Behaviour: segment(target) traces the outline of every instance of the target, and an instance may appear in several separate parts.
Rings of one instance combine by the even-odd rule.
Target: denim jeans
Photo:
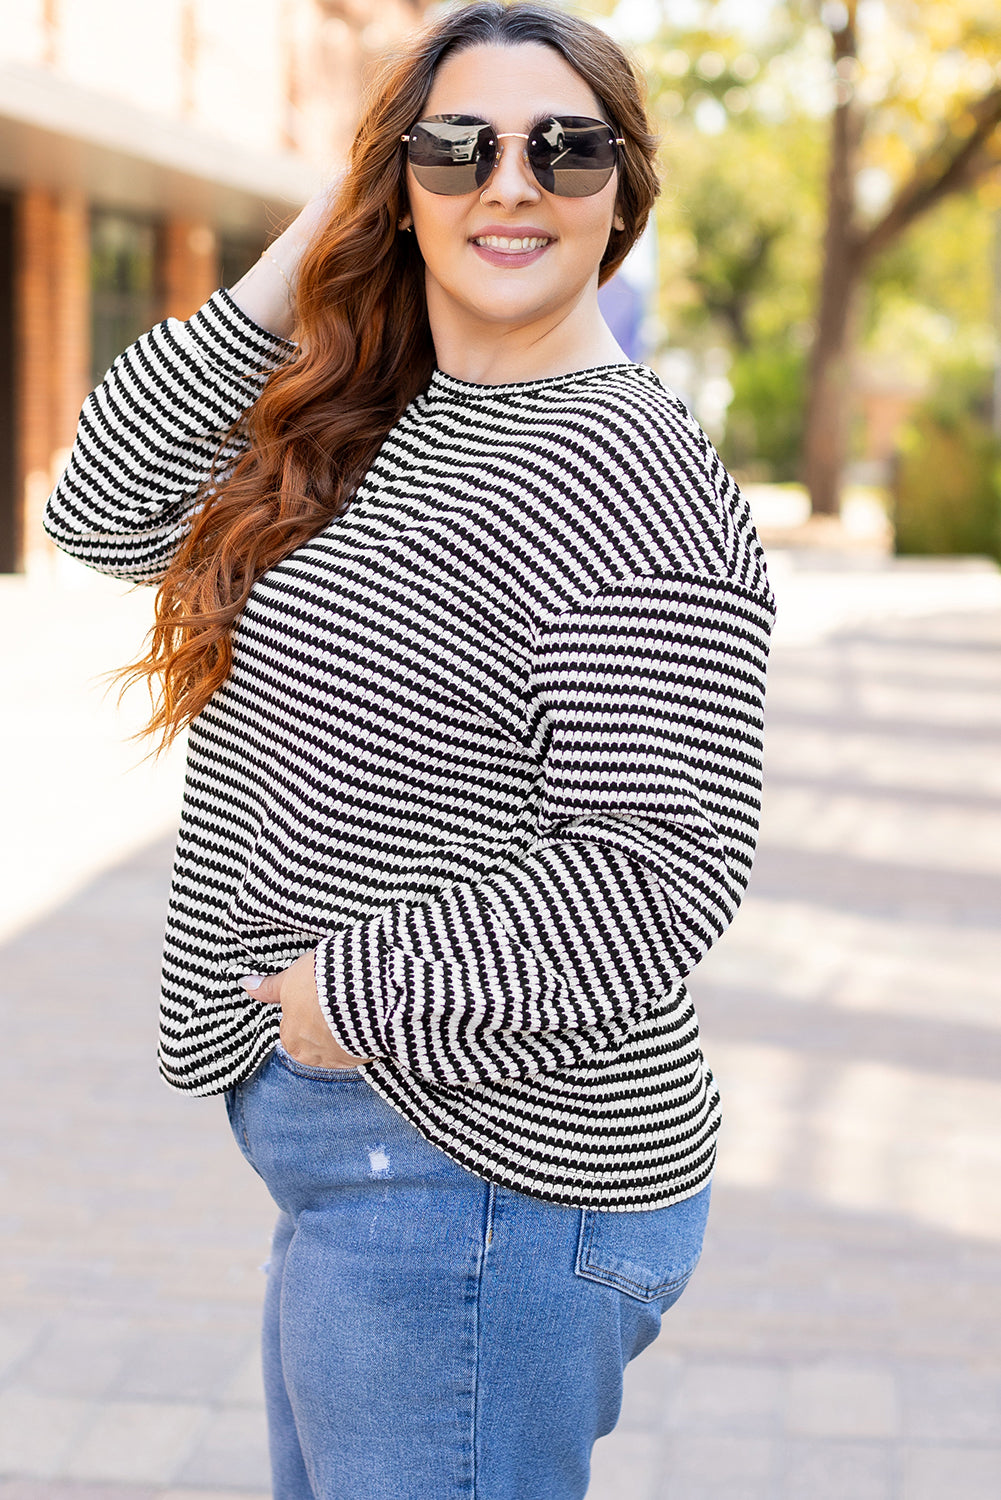
[[[280,1211],[273,1242],[264,1312],[264,1373],[275,1500],[581,1500],[587,1489],[592,1444],[613,1428],[619,1414],[624,1366],[657,1336],[662,1312],[680,1297],[700,1255],[710,1189],[664,1209],[626,1213],[562,1207],[487,1183],[429,1143],[353,1070],[329,1071],[302,1066],[279,1046],[254,1074],[225,1097],[239,1148],[264,1180]]]

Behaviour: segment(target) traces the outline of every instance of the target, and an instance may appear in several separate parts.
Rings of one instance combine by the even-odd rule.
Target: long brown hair
[[[490,2],[460,7],[418,34],[379,77],[352,146],[348,168],[327,219],[303,255],[297,284],[295,353],[268,378],[262,393],[237,428],[247,447],[234,465],[205,485],[202,508],[160,583],[148,653],[125,672],[128,681],[146,679],[154,707],[148,731],[167,743],[198,714],[231,669],[231,629],[257,578],[313,536],[345,508],[389,430],[415,395],[426,387],[435,364],[426,307],[422,259],[414,234],[399,233],[398,222],[407,209],[403,135],[420,115],[444,57],[479,44],[540,43],[554,48],[590,87],[625,145],[620,160],[617,207],[625,228],[612,232],[599,269],[602,283],[612,275],[642,231],[659,188],[653,157],[656,149],[635,71],[619,47],[603,31],[545,4]]]

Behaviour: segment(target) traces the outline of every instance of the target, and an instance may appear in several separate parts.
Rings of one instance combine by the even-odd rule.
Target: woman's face
[[[409,167],[407,177],[410,212],[425,264],[429,314],[434,332],[436,315],[444,314],[454,328],[456,319],[480,326],[509,327],[554,326],[597,289],[598,270],[616,215],[617,171],[597,194],[580,198],[558,197],[542,189],[523,156],[524,141],[514,136],[503,142],[503,155],[484,187],[460,196],[437,195],[420,186]],[[606,115],[589,86],[554,49],[533,43],[510,46],[480,45],[447,57],[437,73],[422,116],[455,113],[476,116],[490,123],[497,132],[527,132],[536,121],[547,116],[575,115],[603,119]],[[487,237],[511,240],[536,239],[545,243],[527,252],[484,243]]]

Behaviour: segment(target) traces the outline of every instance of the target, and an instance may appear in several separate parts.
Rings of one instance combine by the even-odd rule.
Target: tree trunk
[[[946,125],[943,137],[916,161],[913,171],[880,221],[863,231],[857,220],[855,196],[856,157],[864,126],[863,112],[854,97],[854,81],[858,72],[856,26],[857,0],[844,0],[845,24],[832,34],[837,100],[833,116],[828,182],[828,213],[815,341],[811,355],[801,474],[809,491],[813,514],[837,514],[848,443],[858,296],[870,263],[900,236],[908,226],[950,194],[964,190],[996,168],[998,157],[987,149],[1001,126],[1001,85],[994,84],[979,99],[967,104],[952,125]]]
[[[841,480],[847,453],[855,322],[854,313],[862,268],[855,211],[855,162],[862,122],[854,97],[853,80],[856,68],[855,5],[850,5],[847,25],[833,36],[838,96],[833,118],[828,181],[828,211],[817,325],[810,365],[802,470],[814,514],[838,514]]]
[[[859,277],[854,258],[843,251],[826,256],[817,329],[811,356],[804,438],[803,478],[810,496],[812,513],[834,515],[839,513],[841,483],[847,455],[851,409],[851,389]]]

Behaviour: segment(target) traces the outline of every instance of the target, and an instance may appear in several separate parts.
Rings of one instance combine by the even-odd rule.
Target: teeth
[[[481,246],[512,253],[523,252],[538,249],[550,242],[548,237],[533,237],[513,238],[497,236],[482,236],[476,238],[474,243]]]

